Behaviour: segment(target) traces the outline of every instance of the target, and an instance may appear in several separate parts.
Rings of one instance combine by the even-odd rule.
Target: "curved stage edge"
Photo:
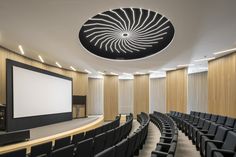
[[[24,148],[26,148],[28,153],[30,152],[30,149],[32,146],[47,142],[51,141],[55,142],[56,139],[62,138],[67,136],[71,136],[75,134],[83,132],[96,128],[100,126],[104,123],[104,117],[103,115],[99,117],[99,118],[92,122],[88,124],[85,124],[85,125],[78,128],[67,131],[53,135],[37,139],[24,142],[16,143],[18,144],[13,144],[5,146],[0,147],[0,154],[12,151],[17,150]]]

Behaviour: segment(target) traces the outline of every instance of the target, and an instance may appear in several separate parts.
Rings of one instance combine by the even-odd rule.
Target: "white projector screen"
[[[72,81],[57,77],[38,72],[21,68],[13,65],[13,118],[18,118],[45,115],[72,112]]]

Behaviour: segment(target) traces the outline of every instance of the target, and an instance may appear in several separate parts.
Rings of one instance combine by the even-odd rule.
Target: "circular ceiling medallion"
[[[82,44],[87,50],[96,55],[105,58],[109,59],[122,60],[126,60],[137,59],[149,56],[155,54],[159,52],[169,45],[173,38],[174,34],[174,28],[171,22],[167,18],[160,14],[156,12],[144,9],[138,8],[118,8],[120,9],[115,9],[101,13],[89,19],[82,27],[79,33],[79,38]]]

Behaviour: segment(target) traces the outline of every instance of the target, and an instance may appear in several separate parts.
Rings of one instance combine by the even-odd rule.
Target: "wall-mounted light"
[[[18,47],[22,55],[24,55],[25,54],[22,46],[20,44]]]
[[[38,57],[43,64],[44,62],[44,60],[43,59],[39,54]]]
[[[56,64],[59,68],[63,68],[62,67],[57,61]]]
[[[75,71],[77,70],[72,66],[70,66],[70,70],[71,68],[74,72]]]
[[[89,74],[93,73],[92,72],[86,69],[84,71]]]

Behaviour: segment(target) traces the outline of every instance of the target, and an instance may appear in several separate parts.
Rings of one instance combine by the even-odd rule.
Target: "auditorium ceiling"
[[[218,57],[213,55],[214,52],[222,51],[236,47],[236,12],[235,8],[236,4],[235,0],[168,0],[76,0],[42,0],[38,1],[26,0],[0,0],[0,45],[21,54],[17,45],[22,45],[26,56],[40,61],[38,55],[42,56],[46,63],[50,64],[55,66],[55,62],[61,63],[62,67],[68,69],[72,66],[80,71],[88,70],[93,73],[89,75],[96,75],[98,71],[109,73],[111,72],[119,74],[128,73],[146,73],[152,71],[162,71],[166,68],[173,68],[179,65],[192,64],[191,68],[206,68],[207,61],[198,62],[194,61],[206,57]]]

